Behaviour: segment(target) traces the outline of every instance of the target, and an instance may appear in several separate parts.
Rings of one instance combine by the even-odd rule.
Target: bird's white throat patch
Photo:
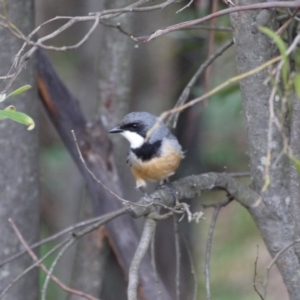
[[[128,131],[124,131],[120,133],[129,141],[130,145],[131,148],[135,149],[141,147],[144,142],[144,138],[135,132]]]

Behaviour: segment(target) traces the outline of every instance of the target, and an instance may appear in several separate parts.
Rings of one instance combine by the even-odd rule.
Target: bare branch
[[[140,242],[132,260],[131,265],[129,271],[129,276],[128,289],[127,291],[128,295],[128,299],[133,300],[137,300],[137,291],[139,280],[139,271],[141,263],[143,259],[147,252],[156,227],[156,221],[150,218],[150,215],[146,220],[144,225],[144,229],[141,237]]]
[[[159,282],[159,278],[157,270],[156,262],[155,251],[155,239],[156,231],[154,231],[151,243],[151,261],[153,268],[155,276],[156,282],[157,293],[159,298],[158,300],[161,300],[161,293],[162,295],[160,288]]]
[[[190,2],[176,12],[176,13],[180,13],[181,12],[187,8],[191,6],[194,1],[195,0],[190,0]]]
[[[99,221],[100,221],[104,220],[102,219],[108,217],[107,221],[108,220],[112,219],[126,212],[126,208],[122,208],[120,209],[115,211],[111,213],[93,218],[85,221],[80,222],[64,229],[40,241],[29,246],[32,250],[44,244],[54,240],[57,239],[63,235],[73,231],[78,228],[90,225]],[[23,250],[5,260],[1,262],[0,263],[0,268],[11,261],[17,258],[26,253],[26,250]]]
[[[53,253],[64,245],[67,241],[65,240],[55,246],[47,253],[41,258],[33,264],[23,271],[15,278],[11,281],[9,285],[2,291],[0,295],[0,299],[2,299],[10,289],[16,283],[24,276],[33,269],[41,264],[42,260],[43,261]]]
[[[126,208],[124,208],[117,211],[112,212],[105,215],[96,223],[89,226],[76,233],[74,233],[69,237],[64,240],[55,246],[49,251],[44,256],[29,267],[22,272],[4,289],[0,295],[0,300],[8,291],[8,290],[26,274],[34,268],[40,264],[48,257],[53,253],[63,246],[71,241],[76,240],[92,231],[100,226],[121,215],[125,213],[126,212]]]
[[[193,275],[194,285],[193,291],[192,300],[196,300],[197,298],[198,286],[198,282],[197,277],[196,270],[192,255],[190,247],[186,238],[184,234],[181,234],[182,238],[187,251],[191,268],[191,274]]]
[[[143,39],[136,37],[137,40],[143,40],[144,42],[148,42],[156,38],[168,33],[186,28],[187,27],[193,26],[212,19],[225,15],[236,12],[249,10],[253,10],[273,8],[298,8],[300,5],[300,1],[298,0],[296,1],[278,1],[258,3],[249,5],[237,6],[225,9],[208,15],[199,19],[184,22],[170,26],[164,29],[160,29],[156,31],[148,37],[143,37]]]
[[[231,40],[227,42],[222,46],[205,61],[196,72],[190,80],[189,82],[181,94],[175,106],[175,108],[183,105],[187,100],[190,94],[192,88],[198,79],[208,66],[212,64],[215,60],[215,59],[221,55],[229,48],[233,45],[233,40]],[[180,112],[178,112],[172,115],[171,115],[169,120],[168,121],[174,129],[175,127],[176,129],[178,119]]]
[[[89,300],[97,300],[97,298],[78,290],[70,288],[60,281],[56,276],[52,275],[51,274],[51,279],[59,286],[64,290],[67,292],[77,295]],[[9,223],[10,222],[15,233],[22,244],[33,260],[36,262],[38,261],[38,258],[27,243],[21,233],[12,219],[9,219]],[[47,274],[50,272],[48,270],[43,263],[39,264],[39,265],[43,271]]]
[[[93,172],[89,169],[81,152],[74,130],[71,130],[71,132],[73,136],[79,156],[79,157],[85,168],[95,181],[99,183],[102,187],[114,196],[124,204],[130,205],[128,204],[140,206],[146,206],[141,204],[135,203],[134,203],[121,197],[114,192],[105,185],[103,184],[101,180],[99,180]],[[150,204],[145,205],[147,206],[152,205]]]
[[[297,239],[285,247],[276,254],[268,266],[267,265],[266,272],[263,284],[264,292],[263,299],[266,299],[267,295],[267,288],[270,272],[272,268],[280,256],[290,248],[294,246],[295,244],[300,243],[300,239]]]
[[[256,293],[257,293],[261,300],[265,300],[264,299],[262,295],[257,288],[256,283],[257,270],[257,266],[259,255],[259,247],[257,244],[257,254],[254,265],[254,269],[253,284],[254,289]]]
[[[216,204],[215,207],[214,213],[212,218],[211,221],[208,233],[205,255],[205,272],[204,270],[205,275],[206,295],[206,299],[209,300],[211,299],[210,282],[210,261],[211,255],[212,241],[214,230],[219,213],[222,207],[226,206],[227,204],[231,202],[231,199],[226,199],[221,202]]]
[[[248,208],[253,208],[256,203],[260,199],[260,195],[250,188],[244,185],[227,174],[223,173],[207,173],[205,174],[188,176],[172,183],[178,194],[178,200],[186,198],[194,198],[201,195],[202,191],[209,190],[220,189],[226,191],[230,197],[234,198],[244,206]],[[149,203],[149,201],[156,205],[164,205],[165,208],[172,207],[174,202],[173,196],[166,190],[162,189],[158,189],[148,197],[144,197],[140,199],[139,203]],[[152,212],[156,208],[153,206],[146,207],[128,206],[127,208],[133,217],[137,217],[144,216]]]
[[[176,263],[175,283],[176,289],[176,300],[180,300],[180,276],[181,270],[180,266],[181,260],[181,254],[179,238],[179,227],[177,215],[173,215],[174,232],[175,242]]]
[[[124,214],[125,210],[124,208],[124,210],[120,210],[116,213],[117,212],[113,212],[102,217],[101,221],[100,221],[95,224],[91,225],[86,228],[85,228],[79,232],[75,233],[69,238],[67,242],[59,252],[58,254],[52,263],[52,264],[46,277],[42,290],[41,298],[42,300],[46,300],[46,294],[50,279],[55,267],[59,261],[68,249],[81,237],[89,233],[95,229],[97,228],[120,215]]]
[[[55,267],[64,254],[69,248],[70,246],[74,244],[77,239],[75,238],[71,238],[62,248],[52,263],[50,268],[47,274],[41,293],[41,298],[42,300],[46,300],[46,294],[49,283],[53,275],[52,276]]]

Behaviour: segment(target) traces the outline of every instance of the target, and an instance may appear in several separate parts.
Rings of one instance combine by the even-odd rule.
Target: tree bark
[[[270,113],[269,99],[273,85],[263,83],[268,76],[268,71],[264,70],[241,81],[240,85],[246,121],[252,188],[261,195],[263,199],[259,205],[250,208],[249,210],[261,232],[263,238],[270,253],[273,257],[282,249],[293,242],[293,226],[289,210],[288,178],[289,164],[287,157],[282,157],[274,167],[274,162],[278,157],[283,148],[282,136],[273,121],[271,126],[272,136],[272,143],[268,146],[268,136]],[[235,39],[237,68],[239,73],[243,73],[260,65],[277,55],[276,49],[269,38],[259,32],[257,26],[266,26],[275,31],[275,10],[262,10],[260,11],[239,12],[231,14],[231,20]],[[277,261],[277,265],[282,275],[291,299],[299,299],[300,289],[300,279],[298,272],[300,265],[294,250],[290,249],[280,256]],[[265,166],[268,147],[271,147],[270,178],[270,183],[267,189],[262,192],[265,181]],[[281,105],[280,101],[274,101],[274,109],[277,116]],[[253,4],[252,0],[239,0],[237,5]]]
[[[27,241],[31,243],[37,240],[39,236],[39,179],[38,172],[39,152],[38,125],[31,131],[27,130],[25,126],[8,120],[0,120],[0,145],[1,149],[0,164],[0,189],[1,193],[0,202],[0,226],[1,230],[0,241],[1,248],[0,255],[0,261],[19,251],[22,247],[8,222],[8,218],[12,218],[19,228]],[[16,106],[17,110],[29,114],[38,124],[38,105],[35,79],[34,62],[30,61],[25,69],[15,81],[14,89],[26,84],[30,84],[32,89],[14,98],[8,100],[1,104],[1,108],[10,105]],[[12,0],[5,2],[9,21],[19,28],[27,36],[33,28],[34,12],[34,1]],[[0,26],[0,76],[6,75],[14,60],[14,56],[20,49],[22,42],[15,37],[7,30]],[[14,300],[23,299],[33,300],[38,298],[38,269],[34,269],[29,276],[24,276],[7,294],[4,299]],[[4,289],[19,273],[33,263],[29,256],[23,256],[17,260],[2,267],[0,271],[0,292]],[[6,82],[0,81],[0,91],[4,89]]]

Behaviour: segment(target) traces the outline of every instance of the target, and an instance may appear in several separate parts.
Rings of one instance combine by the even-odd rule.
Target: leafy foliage
[[[19,123],[23,124],[27,126],[28,126],[28,130],[32,130],[35,126],[34,120],[29,116],[24,113],[16,111],[16,108],[13,106],[9,106],[4,109],[5,110],[0,110],[0,120],[6,119],[7,118]],[[31,88],[31,86],[29,85],[24,85],[11,93],[7,95],[5,94],[0,95],[0,102],[2,102],[11,97],[14,97],[19,95],[27,90]]]

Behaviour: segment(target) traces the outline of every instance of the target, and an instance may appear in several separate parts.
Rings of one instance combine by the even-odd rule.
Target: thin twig
[[[151,263],[153,267],[156,283],[157,293],[159,298],[158,299],[158,300],[161,299],[161,295],[162,295],[160,287],[158,274],[157,269],[156,261],[155,250],[155,242],[156,230],[155,232],[154,230],[153,235],[151,242]]]
[[[216,206],[210,225],[207,239],[205,255],[205,272],[204,270],[205,276],[206,295],[206,299],[209,300],[211,299],[210,280],[210,262],[212,243],[212,239],[218,215],[222,207],[220,204]]]
[[[2,291],[0,295],[0,299],[2,299],[11,288],[16,283],[29,272],[36,267],[43,261],[53,253],[64,245],[67,241],[66,239],[55,246],[47,253],[41,258],[26,269],[19,274],[18,273],[17,277],[12,280],[6,288]]]
[[[190,2],[177,11],[176,10],[176,14],[181,12],[187,8],[191,6],[194,1],[195,0],[190,0]]]
[[[262,295],[257,288],[256,284],[257,270],[257,266],[259,255],[259,247],[257,244],[257,253],[256,258],[254,264],[254,270],[253,283],[253,287],[255,291],[261,299],[261,300],[265,300],[264,299]]]
[[[129,5],[122,9],[111,9],[100,12],[101,18],[103,20],[111,19],[119,16],[130,11],[124,11],[124,9],[129,9],[141,6],[149,2],[154,1],[152,0],[140,0],[130,5]],[[90,13],[90,15],[93,15],[95,13]]]
[[[156,221],[150,218],[150,215],[149,218],[146,218],[142,235],[140,241],[133,258],[129,269],[129,274],[127,294],[128,295],[128,299],[133,300],[137,300],[137,291],[139,280],[139,271],[141,263],[143,259],[146,254],[152,239],[156,226]]]
[[[213,217],[212,217],[209,229],[208,234],[206,246],[205,257],[205,272],[204,270],[205,275],[206,293],[206,299],[209,300],[211,299],[210,282],[210,262],[211,254],[212,242],[214,230],[219,213],[221,209],[222,208],[229,204],[232,200],[232,198],[231,197],[227,197],[227,198],[220,202],[214,205],[215,210],[214,211]]]
[[[37,266],[49,256],[57,250],[62,247],[71,240],[76,239],[78,239],[83,236],[94,230],[104,224],[123,214],[127,212],[126,208],[124,208],[117,211],[112,212],[105,215],[96,223],[89,226],[76,233],[75,232],[69,237],[64,240],[55,246],[49,251],[44,256],[21,273],[4,289],[0,295],[0,299],[4,296],[13,285],[26,274],[30,271]]]
[[[157,121],[150,130],[148,130],[147,134],[146,139],[149,139],[150,136],[153,132],[158,126],[160,122],[161,122],[167,117],[172,114],[180,112],[202,101],[208,97],[216,93],[233,83],[238,82],[243,79],[253,75],[263,70],[273,64],[277,62],[282,60],[282,56],[277,56],[262,64],[257,67],[246,72],[231,78],[214,88],[209,92],[197,98],[196,98],[189,102],[164,112],[158,117]]]
[[[146,204],[147,205],[132,202],[121,197],[115,193],[102,183],[96,176],[88,167],[82,154],[76,137],[74,130],[71,130],[78,154],[79,154],[79,157],[83,164],[85,168],[95,181],[99,183],[102,187],[114,196],[124,204],[131,205],[141,206],[144,207],[150,206],[154,203]]]
[[[282,34],[287,28],[291,23],[297,15],[300,9],[300,8],[296,9],[295,11],[287,21],[276,31],[276,34],[281,35],[282,35]]]
[[[300,243],[300,239],[298,239],[289,244],[277,253],[272,260],[268,266],[267,265],[265,277],[263,284],[264,292],[263,299],[266,299],[267,295],[267,288],[270,272],[272,268],[276,262],[280,255],[281,255],[286,251],[293,246],[298,243]]]
[[[236,12],[242,11],[253,10],[273,8],[298,8],[300,5],[300,0],[295,1],[277,1],[258,3],[253,4],[249,5],[238,6],[227,8],[198,19],[184,22],[173,25],[163,29],[159,29],[149,36],[142,39],[144,42],[148,42],[156,38],[168,33],[186,28],[192,26],[197,25],[204,22],[221,16]],[[141,38],[137,37],[135,38],[138,40]]]
[[[98,300],[97,298],[93,297],[93,296],[78,290],[71,288],[67,286],[59,280],[56,276],[52,275],[51,274],[51,279],[60,287],[67,292],[77,295],[89,300]],[[34,261],[37,262],[38,258],[27,243],[22,235],[20,231],[12,219],[8,219],[16,235],[21,243]],[[47,275],[49,272],[47,268],[46,268],[44,264],[40,263],[39,266]]]
[[[50,268],[47,273],[47,275],[44,282],[41,293],[41,300],[46,300],[46,296],[47,290],[50,280],[51,279],[53,275],[52,276],[55,267],[64,254],[69,248],[69,247],[75,243],[77,239],[74,237],[67,242],[59,252],[52,263]]]
[[[6,80],[13,77],[14,75],[13,73],[12,75],[0,76],[0,80]]]
[[[46,294],[48,286],[50,281],[50,277],[52,274],[56,265],[65,253],[78,239],[94,230],[102,225],[115,218],[125,213],[127,209],[123,208],[125,209],[121,210],[104,215],[102,219],[98,222],[86,228],[85,228],[79,232],[75,233],[69,238],[67,242],[59,252],[58,254],[52,263],[52,264],[47,275],[42,289],[41,298],[42,300],[46,300]]]
[[[191,273],[193,277],[194,285],[193,291],[192,300],[197,300],[198,284],[197,275],[195,266],[192,255],[190,247],[188,242],[184,234],[181,234],[181,236],[182,238],[187,251],[191,268]]]
[[[233,45],[233,40],[230,40],[223,45],[205,61],[199,68],[190,80],[189,82],[181,94],[175,106],[175,108],[179,107],[185,103],[187,101],[190,94],[192,88],[198,79],[208,66],[214,62],[216,58],[223,54],[225,51]],[[180,111],[171,116],[169,121],[173,128],[176,128],[179,115]]]
[[[176,268],[175,277],[176,295],[176,300],[180,300],[180,276],[181,270],[180,266],[181,260],[181,254],[179,238],[179,229],[178,218],[176,214],[175,213],[173,217],[174,231],[175,246]]]
[[[86,42],[90,36],[95,30],[100,20],[106,20],[127,12],[137,12],[150,11],[164,8],[164,5],[175,1],[169,0],[158,5],[147,7],[138,8],[137,6],[143,5],[151,0],[141,0],[124,8],[118,9],[113,9],[91,14],[88,16],[64,17],[56,17],[45,22],[33,30],[28,37],[24,36],[20,30],[16,27],[6,18],[4,18],[8,25],[7,28],[16,36],[25,41],[21,49],[17,55],[15,61],[7,75],[9,75],[18,60],[26,45],[30,45],[33,47],[23,55],[20,63],[14,75],[10,80],[1,94],[5,93],[9,90],[19,74],[25,68],[27,61],[37,49],[38,47],[50,50],[61,51],[65,51],[79,48],[82,44]],[[56,47],[42,43],[57,36],[78,22],[87,22],[92,20],[94,23],[90,29],[79,42],[74,45],[68,46]],[[66,19],[69,21],[51,33],[37,40],[37,42],[31,41],[32,36],[36,33],[45,25],[57,20],[61,20],[62,19]]]
[[[44,239],[29,246],[32,250],[44,244],[54,240],[62,236],[63,235],[73,231],[76,229],[101,221],[104,216],[100,216],[93,218],[73,225],[62,230]],[[8,258],[1,262],[0,263],[0,268],[11,261],[17,258],[26,253],[25,249]],[[121,208],[121,209],[114,211],[112,217],[116,214],[122,213],[125,212],[125,208]]]
[[[215,36],[216,32],[214,31],[209,31],[209,34],[207,44],[207,57],[209,58],[212,54],[214,50],[215,44]],[[204,78],[204,91],[205,93],[209,91],[210,90],[211,76],[212,68],[210,64],[206,69],[205,71]],[[212,0],[212,4],[211,7],[212,13],[214,13],[218,11],[218,7],[219,1],[217,0]],[[211,19],[209,22],[211,26],[214,26],[216,23],[216,19]],[[208,98],[204,100],[204,103],[206,106],[209,99],[209,98]]]

